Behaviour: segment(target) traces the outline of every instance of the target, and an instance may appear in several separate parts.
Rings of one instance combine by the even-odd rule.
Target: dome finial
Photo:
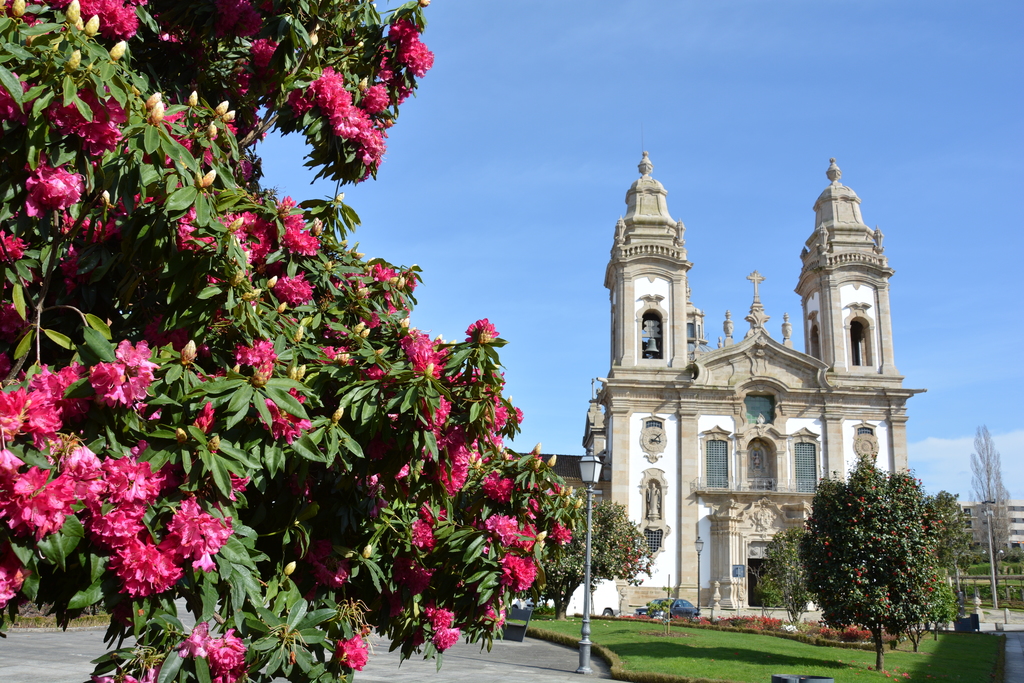
[[[836,164],[835,158],[830,158],[830,165],[827,170],[826,174],[830,181],[837,184],[841,178],[842,174],[841,170]]]
[[[651,172],[653,171],[653,165],[651,162],[647,151],[643,151],[643,157],[638,167],[639,171],[643,177],[649,177]]]

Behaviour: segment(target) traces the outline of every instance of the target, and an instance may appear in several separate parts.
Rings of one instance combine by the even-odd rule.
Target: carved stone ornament
[[[764,533],[773,527],[777,518],[777,512],[769,507],[770,503],[766,499],[762,499],[756,508],[750,513],[750,518],[755,530],[760,533]]]
[[[859,434],[855,436],[853,445],[855,453],[860,457],[873,459],[877,457],[879,450],[879,446],[877,437],[871,434]]]
[[[645,419],[645,426],[641,429],[640,436],[640,443],[646,458],[649,462],[654,463],[662,456],[667,446],[667,440],[664,428],[661,422],[657,420],[657,425],[647,423],[652,423],[656,420],[649,419]]]

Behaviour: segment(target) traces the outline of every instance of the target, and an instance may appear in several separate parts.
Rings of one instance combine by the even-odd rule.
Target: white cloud
[[[923,482],[928,493],[935,494],[942,490],[959,495],[961,500],[972,500],[971,483],[970,455],[974,452],[973,435],[952,439],[930,437],[921,441],[908,444],[908,456],[910,467]],[[1005,433],[992,435],[996,448],[1000,452],[1003,482],[1012,499],[1024,499],[1024,428]]]

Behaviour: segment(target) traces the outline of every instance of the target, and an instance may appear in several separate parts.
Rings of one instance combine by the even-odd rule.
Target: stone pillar
[[[676,486],[678,503],[675,524],[678,531],[678,550],[677,565],[680,575],[680,586],[687,590],[690,585],[694,586],[699,600],[699,586],[697,586],[697,556],[694,543],[698,534],[699,506],[697,495],[690,492],[690,481],[697,478],[699,444],[696,411],[685,412],[680,409],[676,413],[678,429],[678,437],[676,442],[677,464]],[[709,578],[701,576],[702,581]]]
[[[823,476],[831,477],[834,472],[838,472],[845,477],[846,472],[842,425],[842,417],[838,414],[826,412],[822,418],[823,424],[823,437],[822,460]]]
[[[686,294],[687,282],[684,272],[681,277],[672,279],[670,287],[671,302],[667,306],[670,319],[666,324],[671,326],[671,353],[665,348],[665,357],[669,359],[669,367],[682,369],[688,365],[687,337],[686,324],[688,316],[688,310]]]
[[[890,433],[890,439],[891,463],[893,471],[908,470],[908,460],[906,434],[906,423],[908,419],[906,415],[891,415],[889,419]]]
[[[624,279],[621,289],[622,296],[618,304],[619,319],[622,327],[621,333],[623,342],[621,354],[622,361],[621,365],[628,367],[636,366],[638,357],[638,326],[636,320],[636,298],[634,282],[628,272],[622,272],[620,276]]]
[[[878,308],[877,312],[878,336],[880,340],[880,373],[894,375],[898,373],[894,363],[894,357],[888,286],[887,280],[883,285],[876,290]]]
[[[832,358],[825,361],[837,371],[844,371],[848,370],[845,347],[845,329],[839,288],[839,284],[831,283],[828,288],[822,288],[823,296],[827,292],[827,307],[822,309],[822,315],[828,317],[830,324],[822,326],[828,330],[829,341],[828,346]],[[823,307],[826,302],[823,299]]]

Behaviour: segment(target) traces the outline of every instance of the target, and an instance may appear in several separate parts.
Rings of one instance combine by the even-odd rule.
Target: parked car
[[[635,612],[635,616],[648,616],[655,619],[664,618],[667,609],[673,618],[689,618],[694,619],[700,617],[700,609],[687,600],[683,599],[661,599],[651,602],[653,609],[649,610],[647,606],[637,608]]]

